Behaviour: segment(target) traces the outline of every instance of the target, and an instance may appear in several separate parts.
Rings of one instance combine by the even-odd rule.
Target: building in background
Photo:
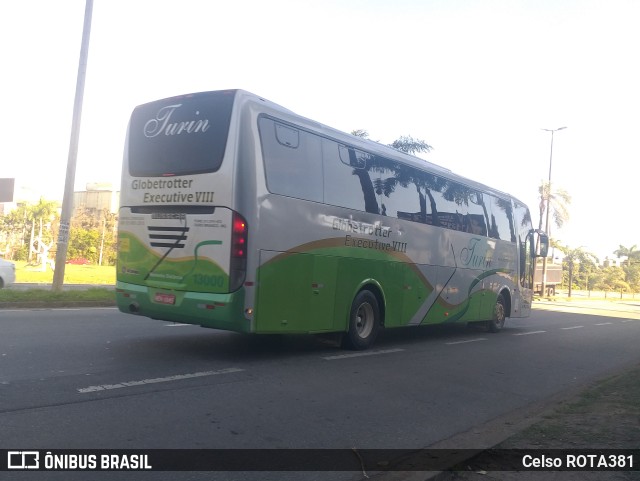
[[[73,202],[73,217],[79,212],[90,215],[95,218],[97,222],[101,222],[106,214],[115,214],[118,212],[120,192],[114,190],[112,184],[108,183],[88,183],[85,191],[75,191]]]
[[[0,178],[0,216],[2,216],[9,212],[13,207],[14,196],[15,180],[14,178]]]

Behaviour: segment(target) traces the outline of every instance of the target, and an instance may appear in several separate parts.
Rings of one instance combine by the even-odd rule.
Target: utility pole
[[[548,189],[546,201],[546,214],[545,233],[549,235],[550,200],[552,191],[551,181],[552,171],[553,147],[554,132],[556,132],[567,128],[566,126],[555,129],[541,129],[545,131],[551,132],[551,138],[550,157],[549,164],[548,185]],[[547,271],[547,255],[543,259],[542,274],[541,297],[546,297]]]
[[[84,23],[74,103],[72,124],[64,191],[58,238],[52,290],[61,291],[64,280],[64,274],[66,262],[71,218],[73,210],[73,198],[78,146],[87,63],[93,4],[93,0],[86,0]]]

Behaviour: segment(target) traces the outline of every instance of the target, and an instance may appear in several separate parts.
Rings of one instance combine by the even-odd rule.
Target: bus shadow
[[[418,326],[405,327],[394,329],[386,329],[381,332],[376,341],[375,346],[391,346],[417,344],[422,344],[430,342],[438,342],[444,340],[451,340],[453,341],[468,337],[470,335],[489,335],[484,323],[452,323],[450,324],[445,324]]]
[[[324,334],[244,334],[199,328],[195,326],[189,326],[183,331],[172,335],[154,336],[132,339],[112,348],[118,350],[122,360],[133,362],[162,360],[163,362],[210,361],[253,362],[275,360],[283,360],[296,357],[312,357],[334,355],[338,352],[356,352],[342,350],[340,333]],[[445,324],[441,325],[408,327],[381,330],[371,350],[403,347],[408,345],[442,341],[444,339],[456,340],[473,335],[488,335],[483,325]]]
[[[181,332],[170,335],[157,336],[152,335],[130,339],[111,345],[111,349],[116,351],[121,361],[136,363],[145,362],[199,362],[206,361],[251,362],[275,360],[304,355],[315,356],[334,352],[340,345],[313,335],[256,334],[243,334],[189,326],[181,329]]]

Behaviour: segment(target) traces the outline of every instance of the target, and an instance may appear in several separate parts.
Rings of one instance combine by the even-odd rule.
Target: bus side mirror
[[[545,233],[538,231],[533,231],[535,251],[534,254],[535,257],[540,257],[544,258],[547,257],[549,248],[549,237]]]

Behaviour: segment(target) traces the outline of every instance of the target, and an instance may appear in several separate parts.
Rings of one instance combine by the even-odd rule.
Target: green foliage
[[[640,263],[635,263],[625,268],[626,281],[629,285],[631,291],[635,293],[640,291]]]
[[[547,204],[549,208],[549,214],[558,228],[561,228],[569,218],[569,206],[571,203],[571,196],[563,189],[554,187],[548,182],[543,182],[538,189],[540,202],[539,207],[540,218],[539,223],[539,229],[543,229],[543,218],[546,218]]]
[[[53,247],[49,254],[49,260],[54,257],[55,242],[57,238],[59,226],[58,206],[56,202],[46,200],[42,198],[35,204],[19,204],[17,208],[0,218],[0,253],[4,254],[6,258],[18,261],[28,261],[35,262],[35,251],[38,247],[39,239],[47,246]],[[81,258],[96,264],[100,263],[114,266],[116,258],[116,215],[107,211],[101,212],[76,209],[70,231],[67,259],[71,260]]]
[[[629,283],[626,282],[625,277],[625,272],[620,267],[610,266],[602,269],[598,281],[596,285],[596,289],[603,290],[609,292],[626,292],[631,290]]]
[[[351,135],[352,135],[363,138],[365,138],[365,139],[369,137],[369,135],[367,131],[363,129],[358,129],[353,131],[352,130]]]
[[[390,146],[400,151],[411,154],[420,153],[427,153],[431,151],[432,147],[424,141],[419,139],[415,139],[410,136],[402,136],[395,140]]]
[[[421,139],[415,139],[409,135],[407,136],[401,136],[389,145],[391,147],[402,152],[410,154],[427,153],[431,151],[433,147]],[[356,129],[351,132],[351,135],[369,140],[369,134],[367,130],[361,129]]]
[[[18,204],[17,208],[0,218],[0,250],[8,259],[22,259],[29,258],[33,253],[28,246],[34,248],[38,246],[39,239],[48,246],[52,244],[57,235],[59,219],[57,207],[57,203],[40,198],[37,204]]]
[[[623,265],[627,267],[640,262],[640,250],[638,250],[636,244],[630,247],[626,247],[620,244],[619,249],[613,252],[618,258],[625,257],[627,258],[623,261]]]

